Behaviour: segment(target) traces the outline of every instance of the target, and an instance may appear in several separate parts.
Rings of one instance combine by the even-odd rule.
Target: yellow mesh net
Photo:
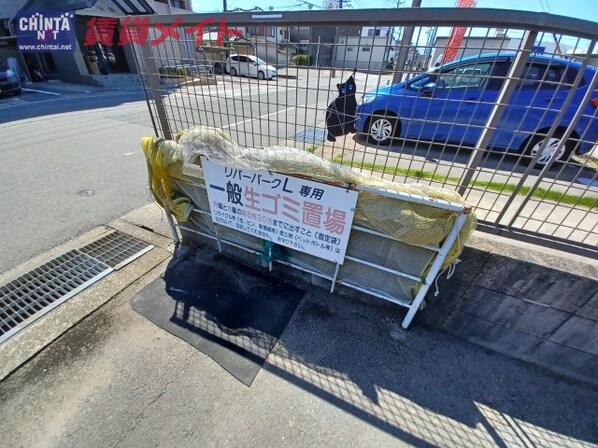
[[[365,186],[415,195],[432,200],[443,200],[458,204],[466,205],[462,197],[455,191],[418,184],[402,184],[365,174],[295,148],[276,146],[265,148],[241,148],[221,129],[204,126],[199,126],[178,133],[174,142],[145,137],[143,144],[150,174],[150,186],[158,201],[162,204],[161,195],[165,198],[166,205],[180,222],[187,221],[192,202],[167,179],[191,180],[183,172],[183,163],[199,165],[201,155],[213,162],[239,169],[275,172],[307,178],[336,185]],[[455,221],[457,213],[432,206],[384,196],[371,192],[360,191],[353,223],[385,233],[407,244],[439,247]],[[460,254],[467,239],[475,228],[477,221],[472,211],[445,261],[443,267],[450,265]]]

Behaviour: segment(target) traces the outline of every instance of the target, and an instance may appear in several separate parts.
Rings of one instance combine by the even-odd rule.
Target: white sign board
[[[239,169],[213,163],[202,157],[205,180],[213,222],[272,242],[284,246],[341,264],[343,263],[358,195],[355,191],[277,173]]]

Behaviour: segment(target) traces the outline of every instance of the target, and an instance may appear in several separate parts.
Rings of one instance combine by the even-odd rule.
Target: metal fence
[[[483,9],[409,8],[393,10],[361,10],[206,14],[152,17],[151,43],[134,46],[156,133],[158,137],[172,138],[177,131],[201,124],[224,128],[239,144],[254,147],[280,145],[297,147],[342,164],[398,182],[418,182],[458,190],[475,209],[482,229],[592,257],[598,257],[598,72],[592,64],[598,64],[598,27],[595,23],[538,13]],[[166,69],[183,63],[210,66],[209,76],[184,71],[176,82],[164,76]],[[460,45],[451,47],[451,33],[465,32]]]

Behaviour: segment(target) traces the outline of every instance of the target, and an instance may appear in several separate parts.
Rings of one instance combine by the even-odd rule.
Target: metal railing
[[[152,16],[152,26],[176,24],[177,38],[172,35],[158,45],[136,45],[135,52],[148,95],[153,123],[158,137],[172,138],[177,131],[201,124],[222,127],[242,145],[255,147],[277,145],[295,146],[332,160],[398,182],[414,182],[458,190],[476,210],[481,229],[591,257],[598,257],[598,71],[592,66],[598,64],[598,24],[591,22],[540,13],[487,9],[409,8],[393,10],[364,10],[234,13],[211,15]],[[195,53],[197,63],[218,64],[227,72],[216,76],[216,84],[190,83],[175,86],[160,84],[160,72]],[[194,29],[208,34],[221,33],[221,51],[209,61]],[[453,27],[466,27],[465,37],[456,49],[447,44]],[[335,141],[327,141],[328,129],[334,119],[343,121]],[[412,46],[400,47],[401,36],[409,27],[413,35]],[[455,61],[470,57],[452,66],[445,55],[456,51]],[[355,97],[344,84],[351,75],[354,80]],[[339,85],[350,98],[335,101],[339,95]],[[405,67],[394,67],[396,60],[406,60]],[[233,54],[245,55],[237,60],[225,60]],[[353,123],[357,133],[347,133]],[[354,100],[359,103],[354,111],[350,103]],[[198,29],[200,23],[213,23]]]

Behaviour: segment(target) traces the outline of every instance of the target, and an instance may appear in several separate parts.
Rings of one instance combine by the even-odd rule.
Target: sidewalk
[[[21,340],[23,346],[36,344],[41,335],[29,332],[66,306],[82,309],[88,302],[107,303],[87,317],[0,383],[0,446],[104,447],[108,446],[247,447],[361,446],[374,447],[408,446],[594,446],[598,438],[598,391],[576,384],[570,384],[524,364],[439,333],[414,326],[407,332],[400,329],[401,308],[375,301],[366,303],[310,289],[251,388],[242,385],[201,352],[152,324],[132,310],[129,299],[163,272],[169,257],[168,230],[156,206],[151,204],[108,225],[152,243],[157,247],[127,267],[108,287],[97,284],[68,302],[28,328],[29,341]],[[53,328],[74,313],[62,312],[62,317],[51,317]],[[0,345],[0,358],[9,363],[4,347]]]

